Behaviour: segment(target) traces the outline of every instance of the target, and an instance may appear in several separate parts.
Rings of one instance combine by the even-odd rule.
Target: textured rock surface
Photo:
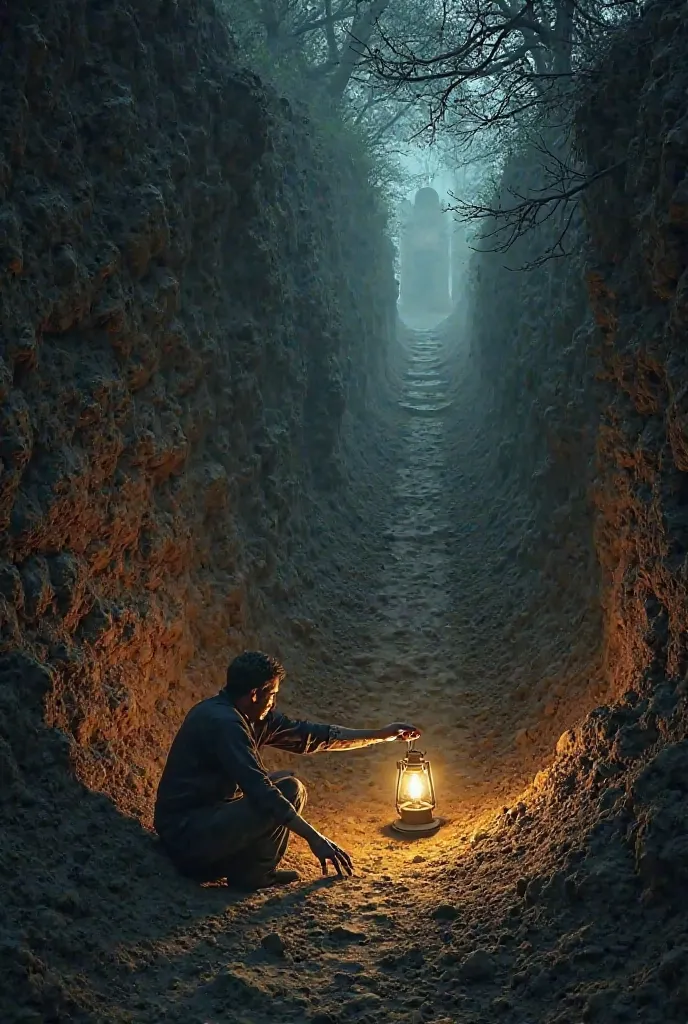
[[[688,552],[688,408],[686,404],[688,372],[685,344],[688,309],[688,120],[683,102],[688,79],[682,56],[688,42],[684,4],[653,4],[638,30],[619,43],[605,72],[605,86],[587,102],[580,115],[580,135],[587,155],[596,170],[618,165],[616,172],[590,194],[586,208],[597,260],[589,268],[590,293],[600,333],[606,405],[599,446],[603,482],[596,499],[600,510],[597,545],[604,571],[607,669],[616,691],[684,679],[688,668],[688,601],[686,556]]]
[[[496,585],[484,588],[484,598],[470,613],[471,642],[464,647],[471,673],[502,693],[498,703],[505,722],[495,726],[493,750],[535,767],[542,764],[565,726],[609,694],[604,677],[598,571],[591,506],[597,421],[593,321],[588,305],[580,256],[519,270],[539,260],[557,236],[550,224],[515,241],[507,253],[474,253],[470,261],[462,303],[447,325],[447,346],[462,356],[456,379],[456,410],[449,432],[456,527],[459,534],[471,534],[471,544],[454,544],[454,591],[457,606],[469,580],[490,578]],[[508,202],[508,189],[522,187],[519,177],[533,174],[524,156],[515,157],[504,173],[502,201]],[[572,229],[566,244],[582,246],[582,231]],[[498,230],[494,224],[482,226],[487,233]],[[471,459],[459,456],[469,446]]]
[[[359,170],[316,140],[307,122],[238,69],[225,29],[209,4],[97,4],[7,4],[2,53],[0,275],[1,392],[0,573],[0,642],[5,650],[20,648],[54,669],[46,697],[49,721],[71,738],[80,776],[93,788],[105,788],[125,808],[147,817],[152,780],[148,770],[185,708],[220,679],[229,650],[241,648],[280,607],[296,615],[298,564],[307,566],[312,534],[308,496],[319,486],[336,486],[341,416],[365,403],[364,381],[384,337],[394,287],[379,215]]]

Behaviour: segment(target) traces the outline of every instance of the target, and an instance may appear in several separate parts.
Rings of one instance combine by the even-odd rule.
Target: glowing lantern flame
[[[414,801],[420,800],[423,795],[423,790],[424,788],[422,779],[420,775],[415,773],[408,779],[407,791],[409,798]]]

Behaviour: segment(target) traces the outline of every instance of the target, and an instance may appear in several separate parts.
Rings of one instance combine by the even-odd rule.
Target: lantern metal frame
[[[430,763],[423,752],[415,749],[415,741],[409,741],[406,756],[397,762],[397,778],[395,798],[396,810],[400,817],[391,824],[394,830],[408,836],[419,836],[431,834],[441,826],[441,820],[434,816],[436,798],[433,778]],[[401,801],[402,781],[408,772],[423,774],[428,797],[422,800],[422,806],[414,807]]]

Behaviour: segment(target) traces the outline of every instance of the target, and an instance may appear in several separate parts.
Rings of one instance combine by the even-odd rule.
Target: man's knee
[[[299,813],[305,807],[307,800],[307,791],[305,786],[299,779],[294,776],[289,776],[276,782],[277,786]]]

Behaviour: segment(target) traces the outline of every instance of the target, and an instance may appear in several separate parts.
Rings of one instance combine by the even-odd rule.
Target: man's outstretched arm
[[[420,731],[411,725],[402,723],[392,723],[381,728],[372,730],[360,729],[353,729],[332,724],[329,728],[329,736],[325,749],[330,750],[351,750],[369,746],[384,742],[400,740],[414,740],[420,737]]]
[[[271,712],[265,721],[262,742],[295,753],[307,754],[319,751],[344,750],[351,750],[388,741],[417,739],[421,732],[411,724],[395,723],[376,729],[353,729],[336,725],[316,724],[305,721],[294,720],[278,712]]]

